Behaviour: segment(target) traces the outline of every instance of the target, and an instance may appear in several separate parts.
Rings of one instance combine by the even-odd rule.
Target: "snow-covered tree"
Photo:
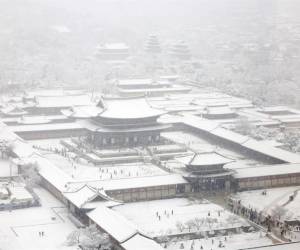
[[[198,231],[199,229],[200,231],[200,227],[203,225],[204,221],[202,218],[195,218],[194,221],[195,225]]]
[[[234,215],[230,215],[226,220],[228,223],[232,225],[232,226],[240,221],[238,217]]]
[[[287,132],[283,133],[282,137],[278,139],[280,140],[279,141],[283,143],[288,150],[295,152],[299,152],[300,150],[300,143],[299,134],[300,133],[292,131],[294,132]]]
[[[246,117],[241,117],[237,122],[235,126],[235,130],[240,133],[244,135],[250,135],[252,131],[254,128],[254,127]]]
[[[281,221],[283,218],[287,213],[287,209],[282,206],[277,205],[272,209],[271,213],[273,218],[274,219],[278,221]]]
[[[22,177],[24,178],[26,185],[28,188],[32,188],[40,184],[41,180],[41,178],[38,172],[39,171],[38,167],[36,163],[28,163],[30,164],[25,164],[21,166]]]
[[[91,250],[102,250],[111,249],[112,247],[112,243],[108,235],[99,231],[96,227],[95,225],[90,225],[89,227],[78,229],[72,232],[67,236],[66,245],[71,246],[79,245],[82,249]]]
[[[176,224],[177,229],[181,232],[183,231],[185,227],[183,223],[179,221],[177,221]]]

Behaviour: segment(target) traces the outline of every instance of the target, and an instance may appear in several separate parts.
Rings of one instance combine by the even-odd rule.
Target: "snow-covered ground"
[[[241,200],[241,204],[246,207],[248,207],[258,211],[261,211],[267,214],[272,214],[273,210],[278,206],[283,206],[286,210],[284,217],[287,219],[300,219],[300,193],[297,192],[298,189],[300,192],[300,186],[290,186],[292,187],[272,188],[274,189],[257,190],[240,192],[232,196],[234,199]],[[289,197],[295,194],[296,191],[296,194],[293,201],[289,201]],[[261,194],[264,191],[266,191],[266,195]]]
[[[183,240],[175,242],[171,242],[171,244],[167,244],[167,250],[178,250],[183,248],[184,249],[201,249],[201,245],[203,248],[203,250],[215,250],[219,249],[228,250],[234,250],[241,249],[247,247],[247,248],[268,245],[272,244],[272,241],[267,237],[266,237],[264,233],[258,232],[252,233],[233,234],[229,236],[226,236],[207,238],[191,240]],[[220,244],[223,247],[219,247]],[[192,248],[192,244],[194,247]]]
[[[1,250],[73,250],[77,248],[68,247],[64,245],[67,235],[76,229],[67,216],[67,210],[60,202],[44,189],[39,188],[34,191],[41,197],[42,207],[37,207],[14,210],[12,212],[6,211],[0,212],[0,246]],[[44,236],[39,236],[39,232],[44,232]]]
[[[249,226],[248,222],[241,218],[230,213],[219,206],[205,201],[194,200],[183,198],[175,198],[171,199],[150,201],[129,203],[127,204],[114,207],[113,210],[118,212],[138,226],[143,231],[153,236],[169,235],[193,232],[200,232],[226,229],[229,228],[238,228],[242,226]],[[197,226],[189,223],[198,221]],[[191,225],[190,231],[188,227],[189,224]],[[180,229],[179,223],[183,227]]]
[[[43,149],[49,150],[50,149],[54,150],[56,149],[60,150],[65,147],[60,143],[61,139],[43,139],[39,140],[29,140],[28,142],[32,145],[38,148]]]
[[[154,165],[150,163],[145,163],[139,162],[133,163],[112,165],[106,166],[95,166],[91,164],[84,164],[62,156],[58,154],[50,153],[52,154],[44,154],[44,156],[50,160],[75,180],[104,180],[125,178],[136,177],[154,176],[159,175],[163,175],[168,174],[167,172]]]

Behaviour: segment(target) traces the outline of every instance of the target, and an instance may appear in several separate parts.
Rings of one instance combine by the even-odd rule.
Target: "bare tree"
[[[199,229],[200,231],[200,227],[204,224],[204,220],[201,218],[195,218],[194,221],[195,225],[198,231]]]
[[[183,223],[179,221],[177,221],[176,224],[177,229],[181,232],[185,229],[183,228],[185,228]]]
[[[193,219],[189,220],[184,224],[187,226],[187,227],[190,232],[192,228],[195,227],[196,227],[195,220]]]
[[[32,188],[40,184],[41,180],[41,178],[38,172],[39,171],[38,167],[36,163],[28,163],[30,164],[26,164],[22,165],[22,170],[21,168],[22,175],[25,181],[26,185],[28,188]]]
[[[66,243],[69,246],[73,246],[77,245],[81,247],[83,249],[95,249],[100,250],[105,249],[109,249],[113,246],[112,245],[111,241],[108,235],[99,231],[95,225],[90,225],[89,227],[78,229],[70,233],[67,238]]]

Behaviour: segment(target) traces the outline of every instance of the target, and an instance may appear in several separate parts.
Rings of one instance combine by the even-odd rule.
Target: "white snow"
[[[119,242],[122,242],[128,239],[137,233],[138,231],[135,225],[133,224],[121,215],[111,209],[104,206],[100,206],[95,209],[87,214],[89,218],[93,221],[110,235],[116,240]]]
[[[150,176],[165,175],[169,173],[152,164],[148,163],[144,163],[138,162],[129,164],[106,165],[96,166],[89,164],[83,164],[57,154],[52,154],[44,154],[44,156],[52,162],[67,174],[75,181],[86,181],[105,180],[126,178],[143,177]]]
[[[10,128],[15,132],[35,132],[44,131],[63,130],[82,129],[83,129],[81,125],[78,123],[74,122],[70,122],[68,123],[58,123],[42,124],[24,125],[11,126]]]
[[[4,250],[62,250],[75,250],[75,247],[68,247],[64,245],[67,235],[77,228],[68,220],[67,216],[68,212],[62,203],[61,203],[49,193],[43,189],[36,189],[37,194],[40,196],[42,203],[42,207],[34,207],[23,209],[13,210],[12,212],[6,211],[0,212],[0,235],[1,249]],[[38,233],[44,231],[45,236],[41,237]]]
[[[82,106],[88,106],[93,105],[93,101],[92,103],[91,98],[89,95],[82,94],[80,95],[76,95],[48,96],[36,96],[35,99],[38,107],[43,107],[47,108],[52,107],[63,107]]]
[[[176,158],[185,164],[194,165],[204,166],[215,165],[223,165],[227,163],[231,162],[233,161],[229,159],[224,157],[221,155],[214,152],[210,153],[198,153],[191,156],[181,157],[183,158]]]
[[[184,198],[176,198],[170,199],[129,203],[111,208],[118,212],[138,226],[141,231],[145,232],[152,237],[173,234],[177,234],[190,232],[187,227],[181,232],[176,225],[178,222],[185,223],[196,218],[206,220],[211,219],[216,222],[208,223],[204,222],[201,226],[200,231],[209,231],[218,229],[237,228],[243,225],[245,226],[249,225],[245,220],[238,217],[225,210],[219,206],[206,201],[202,203],[198,200],[191,200]],[[194,227],[191,231],[197,231]]]
[[[277,164],[275,165],[271,165],[254,167],[250,167],[246,168],[236,169],[235,178],[246,178],[261,177],[265,176],[286,175],[291,175],[296,173],[300,173],[300,164]]]
[[[110,118],[129,119],[140,118],[153,117],[161,115],[167,112],[160,110],[151,107],[149,103],[147,102],[145,98],[134,98],[130,99],[122,98],[107,98],[103,100],[105,111],[100,115],[101,117]]]
[[[221,249],[226,250],[236,250],[241,249],[247,247],[247,248],[273,244],[272,241],[263,234],[265,233],[258,232],[250,233],[234,234],[227,236],[214,237],[210,238],[206,238],[191,240],[184,240],[173,242],[167,245],[167,250],[180,250],[182,244],[186,250],[191,249],[191,245],[194,245],[194,249],[200,249],[201,245],[203,248],[203,250],[217,250]],[[224,247],[220,248],[219,245],[220,241]]]
[[[139,234],[136,235],[128,240],[122,244],[120,245],[126,250],[136,250],[137,248],[137,247],[142,250],[162,250],[163,248],[157,243],[153,240],[145,237]]]
[[[286,203],[288,204],[283,207],[288,211],[281,217],[288,219],[296,219],[300,220],[300,197],[297,190],[300,190],[300,186],[292,186],[288,187],[285,187],[269,189],[240,192],[232,196],[235,200],[240,200],[243,206],[257,210],[258,212],[262,211],[266,214],[272,214],[272,210],[278,206],[282,206]],[[296,191],[296,194],[293,201],[287,203],[290,196],[295,194]],[[262,195],[262,191],[266,191],[266,195]]]
[[[109,43],[105,44],[103,46],[99,46],[97,47],[98,49],[113,50],[127,50],[130,48],[124,43]]]

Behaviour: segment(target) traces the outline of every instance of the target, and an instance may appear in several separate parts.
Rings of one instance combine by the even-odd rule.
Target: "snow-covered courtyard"
[[[245,207],[267,214],[272,215],[277,207],[283,207],[285,212],[282,215],[282,219],[287,219],[291,220],[300,219],[300,198],[298,193],[300,189],[300,186],[291,186],[289,187],[275,188],[271,189],[259,190],[248,191],[240,192],[232,196],[236,200],[240,200],[240,203]],[[290,200],[290,196],[294,196],[293,200]],[[262,193],[265,192],[265,195]]]
[[[150,201],[129,203],[127,204],[114,207],[113,210],[118,212],[138,226],[143,231],[154,237],[158,237],[164,235],[171,235],[208,232],[214,234],[213,230],[224,230],[232,228],[237,229],[244,227],[250,227],[247,221],[229,212],[223,208],[215,204],[210,203],[204,199],[203,201],[184,198],[176,198],[171,199]]]
[[[0,232],[1,250],[70,250],[77,249],[74,247],[67,247],[64,243],[68,234],[75,230],[76,228],[68,218],[68,213],[66,207],[48,192],[41,188],[35,189],[35,190],[41,199],[42,206],[15,210],[11,211],[4,211],[0,212]],[[41,232],[43,232],[43,236],[41,236]]]
[[[112,164],[103,166],[103,165],[96,166],[83,162],[75,161],[71,158],[65,157],[59,154],[52,153],[48,153],[43,155],[45,157],[53,162],[60,168],[75,180],[81,181],[84,180],[106,180],[113,179],[141,177],[149,176],[164,175],[168,174],[167,172],[156,166],[150,163],[137,162],[133,163],[123,164],[118,164],[114,165]]]

